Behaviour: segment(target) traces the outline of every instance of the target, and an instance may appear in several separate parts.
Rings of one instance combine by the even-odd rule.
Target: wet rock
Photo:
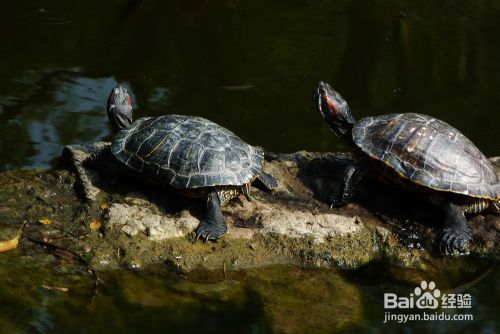
[[[96,199],[100,192],[100,189],[98,185],[99,180],[99,176],[96,171],[86,168],[85,164],[90,164],[94,159],[98,159],[100,154],[104,154],[108,150],[109,146],[107,143],[99,143],[92,145],[77,145],[65,147],[62,154],[62,162],[73,169],[78,178],[78,184],[83,192],[85,199],[91,201]],[[106,161],[103,157],[100,161]]]
[[[17,198],[15,190],[0,192],[0,198],[21,208],[27,208],[28,220],[38,220],[37,213],[42,213],[58,223],[53,226],[39,226],[27,229],[32,237],[47,240],[81,255],[91,268],[102,269],[121,266],[135,269],[152,263],[164,263],[180,272],[188,272],[195,269],[235,270],[273,264],[288,263],[319,267],[357,268],[376,261],[381,261],[401,267],[419,270],[440,265],[441,261],[451,261],[438,253],[436,240],[442,223],[441,210],[408,193],[392,189],[368,180],[362,183],[353,203],[338,209],[331,209],[326,203],[327,195],[337,189],[344,169],[351,159],[350,155],[342,154],[302,152],[291,154],[267,154],[264,169],[279,180],[278,188],[270,193],[252,187],[254,202],[248,202],[243,196],[231,202],[222,209],[228,225],[228,233],[219,241],[206,243],[194,240],[194,232],[204,213],[204,201],[183,197],[171,190],[147,183],[142,177],[132,174],[112,157],[108,143],[98,143],[94,145],[74,145],[65,148],[62,159],[64,168],[73,172],[51,171],[14,178],[16,190],[31,185],[25,197]],[[482,213],[471,220],[474,236],[469,254],[495,262],[499,261],[500,217]],[[10,222],[19,218],[19,210],[9,211],[8,206],[0,204],[0,214],[10,216]],[[81,198],[77,201],[68,193],[68,186],[72,184]],[[97,231],[89,229],[89,223],[96,220],[103,223]],[[12,174],[2,173],[0,178],[13,178]]]
[[[418,266],[422,262],[439,255],[435,242],[441,221],[439,210],[406,193],[365,182],[352,204],[339,209],[331,209],[325,204],[328,194],[338,188],[343,170],[352,158],[347,154],[299,152],[292,154],[267,153],[264,169],[279,179],[279,186],[272,194],[252,189],[256,201],[249,203],[243,198],[232,202],[223,209],[229,229],[227,235],[217,243],[193,242],[193,234],[203,214],[203,202],[184,198],[171,191],[146,184],[140,177],[132,175],[111,157],[107,143],[99,143],[94,146],[78,145],[66,147],[67,161],[77,173],[80,186],[87,200],[96,202],[99,193],[109,199],[110,205],[105,226],[108,235],[122,235],[114,239],[113,246],[125,249],[125,254],[146,256],[145,261],[168,260],[187,270],[200,266],[213,269],[227,260],[232,266],[249,267],[285,261],[316,266],[335,266],[345,268],[355,268],[376,260],[382,259],[403,267]],[[498,260],[498,216],[478,215],[470,222],[476,234],[470,253]],[[136,250],[131,250],[127,245],[130,240],[135,240]]]
[[[150,240],[161,240],[165,239],[185,236],[196,228],[198,224],[198,220],[193,217],[177,218],[173,218],[154,213],[153,210],[145,206],[131,206],[126,204],[116,203],[110,207],[108,225],[111,228],[119,228],[125,233],[130,236],[134,236],[140,233],[146,234]],[[142,210],[137,209],[142,208]]]

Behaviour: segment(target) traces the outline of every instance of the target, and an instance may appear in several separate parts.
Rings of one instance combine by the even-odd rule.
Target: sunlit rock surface
[[[5,233],[13,232],[25,219],[29,222],[24,242],[31,240],[45,246],[56,245],[68,256],[87,263],[91,268],[98,269],[121,267],[139,268],[147,264],[162,263],[180,272],[188,272],[194,269],[231,270],[286,263],[318,267],[357,268],[371,262],[382,261],[399,267],[427,270],[438,267],[441,262],[460,262],[462,257],[442,256],[437,249],[437,238],[442,220],[440,210],[404,192],[388,188],[368,180],[363,183],[353,203],[339,209],[331,209],[326,203],[327,194],[336,189],[344,168],[350,159],[349,155],[301,152],[290,154],[268,154],[264,169],[279,180],[279,187],[269,194],[252,186],[253,202],[249,202],[243,197],[234,200],[223,209],[229,229],[226,235],[216,242],[194,241],[194,232],[204,213],[204,200],[185,198],[171,190],[154,186],[135,176],[114,160],[110,152],[108,143],[98,143],[94,145],[73,145],[64,149],[61,168],[54,171],[35,171],[7,172],[0,174],[3,188],[0,194],[0,217],[7,228]],[[500,217],[482,213],[472,218],[471,223],[474,233],[469,257],[480,257],[484,260],[495,262],[499,261]],[[55,222],[51,225],[36,224],[37,219],[48,217]],[[92,230],[90,222],[100,221],[100,228]]]

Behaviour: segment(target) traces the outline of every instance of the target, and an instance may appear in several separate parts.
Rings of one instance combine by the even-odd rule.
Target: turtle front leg
[[[440,243],[440,250],[446,254],[460,253],[464,251],[472,236],[471,230],[467,220],[461,207],[449,202],[444,206],[445,214],[445,224],[442,233]]]
[[[352,163],[345,169],[340,189],[337,193],[333,193],[328,196],[328,200],[331,207],[339,207],[347,203],[351,199],[355,192],[357,184],[362,180],[366,173],[366,169],[361,165],[357,163]]]
[[[208,196],[206,204],[206,210],[205,217],[198,227],[196,233],[196,238],[197,240],[201,238],[206,241],[211,240],[215,240],[221,238],[227,231],[227,226],[224,220],[221,208],[221,201],[217,191],[212,191]]]

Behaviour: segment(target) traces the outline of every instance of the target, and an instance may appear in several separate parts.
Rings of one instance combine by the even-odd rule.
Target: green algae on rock
[[[47,242],[78,256],[92,268],[101,269],[122,267],[135,268],[161,262],[180,273],[186,273],[196,269],[219,270],[234,270],[286,263],[306,266],[354,269],[372,262],[384,262],[405,268],[424,270],[428,267],[438,266],[441,261],[460,263],[461,259],[441,257],[433,241],[440,218],[439,211],[426,203],[416,200],[409,206],[398,191],[367,182],[363,185],[353,203],[339,209],[330,209],[326,202],[326,196],[338,183],[341,173],[351,157],[341,154],[300,152],[292,154],[268,154],[264,169],[280,180],[277,190],[270,194],[253,188],[257,201],[250,203],[244,200],[231,202],[224,210],[229,229],[225,237],[217,242],[194,243],[194,230],[202,217],[203,205],[202,201],[182,197],[175,193],[130,177],[112,157],[108,142],[92,145],[72,145],[64,150],[61,168],[54,171],[25,171],[0,173],[0,181],[5,185],[0,191],[0,220],[13,232],[25,218],[30,224],[45,216],[55,222],[51,225],[28,224],[25,238]],[[500,217],[485,214],[476,216],[472,221],[474,237],[470,254],[494,262],[499,261]],[[94,230],[89,227],[89,223],[98,220],[103,226]]]
[[[101,239],[101,245],[106,244],[112,252],[95,251],[91,261],[94,266],[121,265],[130,266],[158,262],[167,262],[187,272],[195,268],[218,269],[224,265],[230,268],[248,268],[277,263],[290,263],[312,266],[353,269],[374,261],[385,261],[404,267],[420,267],[429,261],[441,259],[434,243],[435,226],[441,222],[437,209],[417,199],[410,206],[402,200],[399,191],[367,182],[362,188],[354,203],[340,209],[330,209],[325,203],[332,186],[336,187],[344,166],[350,161],[350,156],[341,154],[299,152],[292,154],[267,154],[264,169],[280,180],[277,188],[272,194],[253,189],[258,200],[252,203],[244,201],[232,203],[225,209],[229,230],[222,241],[198,245],[193,242],[193,232],[199,221],[203,207],[200,201],[184,198],[171,191],[133,179],[113,160],[109,152],[109,144],[99,143],[94,145],[80,145],[68,146],[63,154],[65,163],[76,171],[77,184],[90,208],[102,202],[110,203],[104,218],[104,235]],[[498,262],[499,217],[491,215],[479,215],[472,220],[475,238],[470,253]]]

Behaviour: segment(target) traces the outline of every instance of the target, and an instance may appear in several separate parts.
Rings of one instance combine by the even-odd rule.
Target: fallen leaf
[[[106,203],[102,203],[100,206],[100,207],[102,210],[106,210],[109,209],[109,205]]]
[[[53,223],[53,221],[49,218],[42,218],[37,221],[37,222],[44,225],[49,225]]]
[[[91,222],[90,223],[89,225],[91,230],[96,230],[100,228],[102,224],[100,221],[96,220]]]
[[[10,240],[4,241],[0,241],[0,252],[4,252],[12,250],[17,248],[21,234],[23,229],[26,224],[26,220],[22,225],[17,233],[16,237]]]

